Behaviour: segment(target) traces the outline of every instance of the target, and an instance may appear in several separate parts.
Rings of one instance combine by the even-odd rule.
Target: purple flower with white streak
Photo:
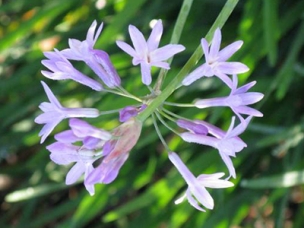
[[[134,147],[137,142],[141,132],[142,124],[141,122],[133,118],[131,118],[126,122],[121,125],[117,128],[113,130],[112,135],[117,138],[109,141],[103,146],[108,148],[109,152],[100,165],[86,178],[85,183],[90,184],[102,183],[107,184],[112,182],[117,176],[121,167],[127,159],[129,155],[130,150]]]
[[[186,182],[188,187],[184,196],[179,199],[175,201],[175,204],[179,204],[186,198],[191,205],[195,208],[201,211],[205,211],[198,203],[198,202],[202,205],[208,209],[214,209],[214,201],[211,195],[206,189],[206,187],[211,188],[225,188],[232,187],[234,184],[226,180],[219,179],[224,175],[224,173],[206,174],[199,175],[198,177],[195,177],[183,162],[177,154],[173,152],[169,152],[169,158],[170,160],[178,170]]]
[[[92,108],[67,108],[62,106],[47,85],[47,84],[42,81],[43,86],[47,96],[50,102],[44,102],[39,105],[39,108],[44,112],[35,118],[35,122],[39,124],[45,124],[42,129],[39,133],[39,136],[42,136],[40,142],[43,143],[47,137],[56,126],[58,124],[64,119],[67,118],[81,117],[94,118],[99,116],[99,110]]]
[[[231,108],[236,115],[240,117],[240,114],[250,115],[251,116],[261,117],[264,115],[259,111],[257,110],[247,106],[255,103],[259,101],[265,96],[261,93],[255,92],[247,92],[250,88],[254,86],[256,83],[255,81],[249,83],[239,88],[237,88],[238,80],[237,76],[233,74],[233,87],[232,87],[230,95],[226,97],[222,97],[207,99],[196,100],[195,105],[198,108],[204,108],[218,106],[227,106]]]
[[[98,159],[103,156],[107,155],[109,151],[104,146],[106,141],[110,140],[112,136],[109,132],[92,126],[85,121],[72,118],[74,119],[70,119],[69,124],[72,130],[67,130],[62,132],[55,135],[56,142],[48,146],[47,149],[51,152],[50,156],[51,160],[60,165],[66,165],[76,161],[76,164],[71,168],[66,177],[66,184],[69,185],[75,183],[80,177],[84,172],[84,179],[86,180],[89,174],[94,170],[93,163]],[[94,195],[94,184],[88,184],[85,182],[85,186],[88,191],[91,195]],[[82,146],[72,145],[76,142],[82,142]]]
[[[210,135],[196,133],[192,131],[183,133],[180,134],[183,140],[187,142],[200,144],[210,146],[218,150],[220,155],[222,159],[226,165],[229,171],[230,176],[236,178],[235,168],[234,167],[230,157],[235,157],[237,152],[240,152],[243,148],[247,146],[238,136],[246,129],[252,117],[250,115],[247,119],[242,119],[240,124],[234,128],[235,117],[233,117],[229,128],[227,132],[224,131],[218,128],[213,125],[203,121],[197,120],[193,122],[198,125],[201,125],[207,128]],[[184,127],[180,123],[179,119],[177,123],[180,127]]]
[[[184,46],[176,44],[169,44],[162,47],[158,48],[162,34],[163,30],[162,20],[158,20],[153,28],[151,33],[147,41],[145,39],[143,35],[135,26],[131,25],[129,27],[129,31],[130,35],[134,48],[133,48],[128,44],[124,42],[120,41],[116,42],[119,47],[128,54],[133,57],[132,65],[136,65],[140,64],[141,69],[142,81],[145,85],[150,85],[152,80],[151,75],[151,67],[153,66],[166,69],[170,69],[169,63],[163,61],[167,60],[177,53],[182,51],[185,49]]]
[[[42,74],[46,77],[55,80],[60,80],[71,79],[77,82],[87,86],[93,89],[93,90],[100,91],[102,90],[102,86],[101,84],[85,75],[73,67],[73,66],[56,48],[54,52],[44,52],[44,55],[49,59],[41,61],[43,62],[41,63],[51,71],[41,71]]]
[[[242,63],[238,62],[226,62],[237,50],[239,50],[243,43],[243,41],[237,41],[229,45],[220,51],[221,37],[221,31],[218,27],[215,32],[211,43],[210,50],[207,40],[203,38],[201,41],[201,46],[202,46],[206,61],[205,63],[197,68],[187,76],[186,76],[182,82],[183,85],[187,86],[204,76],[209,77],[216,76],[219,78],[231,88],[232,88],[232,80],[227,76],[230,75],[244,73],[250,69]]]
[[[113,88],[119,86],[121,82],[119,77],[108,55],[105,51],[93,49],[93,45],[94,46],[102,30],[103,24],[100,25],[95,34],[95,31],[97,26],[97,22],[95,20],[91,25],[87,33],[86,39],[84,41],[80,41],[75,39],[69,39],[69,44],[70,48],[60,51],[67,59],[79,61],[84,61],[101,79],[109,88]]]

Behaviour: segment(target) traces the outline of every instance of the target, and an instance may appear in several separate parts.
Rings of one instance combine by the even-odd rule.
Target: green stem
[[[178,107],[195,107],[195,105],[193,104],[184,104],[180,103],[168,102],[164,102],[165,105],[173,106]]]
[[[155,115],[156,114],[152,113],[152,117],[154,126],[158,136],[160,139],[162,143],[167,151],[171,151],[169,147],[166,142],[162,136],[162,135],[159,129],[156,121]]]
[[[143,122],[171,95],[181,83],[184,78],[196,64],[203,54],[201,45],[199,45],[188,61],[177,75],[168,85],[157,98],[155,98],[147,108],[137,116],[138,120]],[[210,42],[213,34],[216,28],[222,28],[238,2],[238,0],[227,0],[227,1],[219,15],[216,20],[213,24],[206,36],[207,41]]]
[[[174,27],[170,42],[170,44],[175,44],[179,43],[180,37],[182,32],[187,18],[191,8],[193,0],[184,0],[182,5],[178,16]],[[161,88],[161,86],[166,75],[168,70],[162,68],[158,76],[154,89],[155,91],[159,91]],[[173,60],[173,57],[172,57],[167,61],[170,65]]]
[[[160,115],[158,112],[155,112],[155,113],[157,117],[163,125],[169,129],[169,130],[173,132],[179,136],[180,136],[179,132],[178,132],[169,126]]]

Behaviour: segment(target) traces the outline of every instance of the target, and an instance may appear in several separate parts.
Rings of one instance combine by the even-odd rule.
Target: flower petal
[[[63,107],[61,105],[50,89],[45,82],[41,81],[42,84],[46,94],[50,102],[58,108],[59,108],[59,109]]]
[[[84,172],[85,170],[85,164],[81,162],[77,162],[70,170],[67,175],[65,181],[66,185],[70,185],[76,182]]]
[[[135,50],[128,44],[122,41],[116,41],[117,46],[122,49],[122,50],[128,54],[133,57],[137,57],[137,54]]]
[[[141,72],[142,80],[143,84],[148,85],[150,85],[152,81],[151,74],[151,69],[150,65],[144,62],[143,62],[140,64],[141,68]]]
[[[223,73],[224,74],[228,74],[230,75],[244,73],[248,71],[249,69],[245,64],[238,62],[220,62],[217,66],[217,70]]]
[[[230,58],[234,53],[240,49],[243,44],[243,41],[237,41],[227,46],[220,51],[218,55],[219,57],[218,61],[223,62],[224,62]]]
[[[177,53],[178,53],[184,50],[186,48],[182,45],[176,44],[169,44],[167,45],[162,47],[155,50],[150,53],[151,62],[157,62],[167,60]]]
[[[229,171],[230,176],[232,176],[235,180],[236,176],[235,169],[232,162],[230,157],[220,151],[219,152],[221,153],[219,153],[222,159],[226,165]]]
[[[163,32],[163,28],[162,21],[160,20],[158,20],[156,24],[155,24],[147,41],[148,49],[150,51],[152,51],[158,48],[161,37]]]
[[[148,49],[146,41],[143,35],[135,26],[131,25],[129,27],[129,33],[135,50],[140,56],[144,56],[147,53]]]
[[[217,28],[214,33],[212,41],[210,48],[209,59],[217,59],[217,58],[219,51],[221,43],[221,30],[218,28]]]
[[[206,64],[204,64],[200,66],[193,71],[183,79],[182,84],[182,85],[187,86],[191,84],[195,81],[199,79],[205,75],[206,68],[210,67]]]

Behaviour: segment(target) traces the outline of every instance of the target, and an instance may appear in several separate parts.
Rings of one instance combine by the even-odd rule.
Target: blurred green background
[[[149,23],[154,19],[163,19],[164,31],[161,47],[169,42],[182,1],[144,0],[86,0],[82,1],[42,0],[2,0],[0,7],[0,192],[1,202],[0,227],[157,227],[161,228],[172,227],[233,227],[304,227],[304,163],[303,154],[304,120],[303,116],[304,106],[303,94],[304,90],[304,0],[241,0],[223,28],[223,46],[240,39],[244,41],[243,48],[232,58],[250,66],[250,72],[240,76],[240,84],[255,80],[258,84],[251,90],[264,93],[265,97],[256,107],[264,114],[264,118],[255,118],[241,138],[249,145],[233,160],[237,173],[237,179],[233,181],[236,187],[210,191],[215,200],[215,209],[204,213],[195,210],[187,202],[177,205],[173,202],[186,190],[184,181],[168,160],[149,118],[145,123],[140,140],[114,182],[108,185],[97,185],[95,196],[91,197],[82,184],[65,187],[64,180],[69,167],[59,166],[50,161],[49,153],[44,147],[55,141],[51,135],[43,145],[39,144],[38,133],[42,127],[32,122],[40,112],[38,105],[47,99],[40,83],[43,79],[63,104],[70,107],[75,106],[93,107],[103,110],[117,109],[129,104],[133,104],[131,100],[93,91],[72,81],[52,81],[41,76],[43,52],[56,48],[60,50],[68,47],[68,38],[84,39],[88,28],[94,19],[104,23],[104,29],[95,47],[107,51],[122,80],[123,87],[129,91],[140,96],[148,94],[147,89],[142,86],[138,67],[133,67],[129,56],[122,52],[115,44],[115,39],[124,39],[129,43],[128,24],[136,25],[147,37],[150,32]],[[225,0],[194,0],[180,40],[187,49],[173,60],[166,84],[175,76],[199,44],[200,39],[204,37],[224,5]],[[223,171],[228,172],[215,149],[182,142],[176,135],[161,127],[163,134],[171,148],[180,155],[195,175]],[[190,102],[196,98],[223,96],[230,92],[216,79],[201,79],[193,86],[179,89],[169,99],[175,102]],[[205,119],[225,129],[229,126],[232,114],[228,108],[213,108],[204,110],[173,108],[170,110],[190,118]],[[106,115],[89,122],[106,129],[111,129],[118,125],[117,115]],[[52,134],[67,129],[67,121],[63,121]],[[81,65],[76,65],[86,73],[91,73]]]

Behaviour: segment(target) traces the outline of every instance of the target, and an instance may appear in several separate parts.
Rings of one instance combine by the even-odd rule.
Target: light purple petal
[[[232,78],[230,78],[224,73],[218,69],[216,69],[215,73],[214,71],[215,76],[216,76],[224,82],[229,88],[233,88],[233,83],[231,79]]]
[[[144,56],[148,51],[148,47],[147,46],[146,41],[143,35],[135,26],[131,25],[129,27],[129,32],[134,48],[136,51],[140,56]]]
[[[208,133],[208,129],[204,126],[200,124],[194,122],[181,119],[180,119],[178,120],[177,121],[177,125],[182,128],[186,129],[193,132],[193,133],[201,135],[207,135]]]
[[[256,84],[256,81],[253,81],[240,87],[234,91],[234,94],[241,94],[246,92],[252,87]]]
[[[117,46],[122,49],[122,50],[128,54],[133,57],[137,57],[137,54],[135,50],[128,44],[122,41],[116,41]]]
[[[222,97],[217,97],[219,98],[202,99],[198,100],[194,103],[195,107],[200,108],[216,107],[223,106],[227,106],[226,99],[226,97],[220,98]]]
[[[208,68],[208,65],[206,64],[204,64],[200,66],[193,71],[183,79],[182,84],[185,86],[187,86],[191,84],[195,81],[199,79],[205,75],[206,68]]]
[[[261,100],[264,96],[262,93],[254,92],[248,92],[246,93],[237,95],[235,95],[240,97],[242,101],[242,105],[248,105],[253,104]]]
[[[162,21],[160,20],[158,20],[156,24],[155,24],[147,41],[147,43],[149,51],[152,51],[158,48],[161,37],[163,32],[163,28]]]
[[[201,45],[205,56],[206,62],[210,62],[209,59],[210,59],[209,50],[209,45],[206,39],[204,38],[202,38],[201,41]]]
[[[42,136],[40,141],[41,145],[49,135],[61,120],[62,119],[58,119],[58,120],[53,121],[49,123],[45,124],[39,133],[39,136]]]
[[[87,191],[88,191],[91,196],[95,194],[94,183],[93,185],[91,184],[86,184],[86,179],[89,175],[94,169],[93,165],[91,164],[86,164],[86,167],[84,179],[84,184]]]
[[[224,48],[220,51],[218,55],[219,55],[219,57],[218,61],[223,62],[224,62],[230,58],[234,53],[240,49],[243,43],[243,41],[237,41],[233,43]]]
[[[233,110],[234,111],[241,114],[253,116],[259,117],[263,117],[263,113],[262,113],[259,111],[253,108],[246,106],[237,106],[239,107],[234,107]]]
[[[101,79],[108,87],[112,88],[120,85],[120,78],[117,73],[107,53],[101,50],[94,50],[91,52],[93,55],[93,61],[87,62],[87,63],[91,68]]]
[[[226,132],[219,128],[205,121],[204,121],[197,120],[193,122],[199,123],[203,125],[208,128],[208,132],[217,138],[221,138],[220,139],[225,137],[226,133]]]
[[[67,175],[65,181],[66,185],[70,185],[76,182],[84,172],[85,170],[85,164],[81,162],[77,162],[70,170]]]
[[[176,153],[172,152],[170,152],[168,158],[169,156],[170,161],[172,162],[184,179],[187,183],[188,185],[195,182],[196,180],[196,178],[194,176],[187,167]]]
[[[119,112],[119,121],[121,122],[125,122],[131,118],[132,117],[137,116],[138,112],[138,109],[136,107],[130,106],[128,106],[124,108]]]
[[[97,149],[98,146],[99,148],[100,143],[102,146],[103,141],[102,143],[100,139],[89,136],[87,138],[86,136],[83,140],[83,146],[88,149],[91,150]]]
[[[188,201],[190,204],[192,206],[198,210],[202,211],[203,212],[207,211],[205,210],[201,207],[199,206],[196,200],[191,194],[191,190],[189,188],[186,192],[186,194]]]
[[[42,84],[46,94],[50,102],[56,106],[58,108],[62,108],[61,104],[59,102],[50,89],[45,82],[41,81]]]
[[[165,46],[157,49],[151,52],[150,54],[151,62],[157,62],[166,60],[170,58],[177,53],[178,53],[184,50],[186,48],[182,45],[174,44],[169,44]]]
[[[191,133],[185,132],[186,133],[181,133],[180,135],[184,141],[191,143],[195,143],[210,146],[216,148],[217,148],[217,146],[218,140],[216,138],[208,136],[203,135],[199,135]]]
[[[235,169],[231,160],[231,158],[223,153],[220,152],[220,155],[222,159],[226,165],[229,171],[230,176],[233,176],[231,177],[236,178],[236,174]]]
[[[209,60],[216,59],[217,59],[217,58],[219,51],[221,43],[221,30],[218,28],[217,28],[214,33],[214,34],[211,45],[210,50],[209,57],[210,55]]]
[[[141,70],[142,80],[143,84],[148,85],[150,85],[152,81],[151,74],[150,65],[143,62],[139,65],[141,66]]]
[[[54,138],[58,141],[64,143],[72,143],[82,140],[79,137],[75,136],[72,130],[67,130],[62,132],[61,132],[55,135]]]
[[[205,174],[198,176],[197,180],[198,179],[200,183],[200,184],[208,188],[226,188],[234,186],[235,185],[231,182],[226,180],[218,179],[223,176],[224,176],[224,173],[213,173],[215,174],[203,175]]]
[[[165,68],[163,69],[169,70],[170,68],[170,67],[169,63],[165,62],[151,62],[150,65],[153,66],[160,68]]]
[[[111,139],[112,135],[108,132],[98,128],[94,127],[86,122],[82,120],[74,118],[72,118],[69,120],[69,124],[74,134],[78,137],[85,138],[83,137],[91,136],[100,139],[104,140],[108,140]]]
[[[248,71],[249,69],[245,64],[238,62],[220,62],[217,66],[217,70],[223,73],[224,74],[231,74],[229,75],[244,73]]]
[[[108,184],[115,180],[122,166],[128,158],[129,154],[125,154],[120,157],[114,162],[113,163],[110,167],[108,162],[108,164],[103,171],[104,171],[105,174],[102,180],[102,183],[107,184]]]

